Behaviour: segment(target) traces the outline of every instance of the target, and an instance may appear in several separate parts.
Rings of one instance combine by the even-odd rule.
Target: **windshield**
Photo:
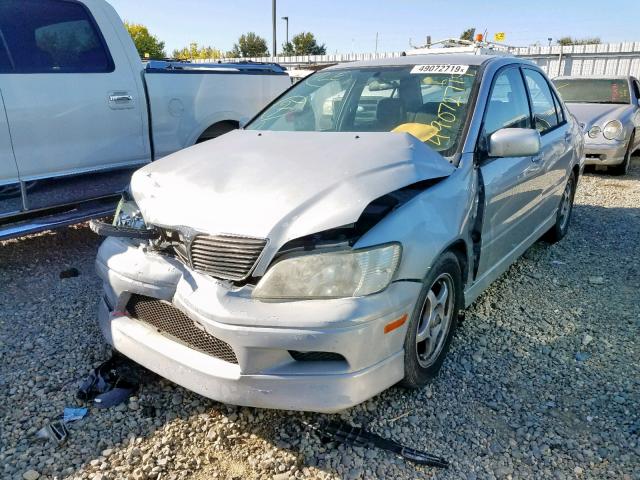
[[[629,85],[626,79],[576,79],[566,80],[558,79],[553,82],[566,103],[593,103],[630,104],[630,99]]]
[[[477,66],[455,65],[409,65],[397,67],[372,67],[322,71],[298,83],[245,127],[250,130],[350,132],[377,132],[400,131],[412,134],[445,156],[453,155],[456,151],[467,117],[469,97],[477,74]],[[450,71],[456,73],[432,73],[438,71]]]

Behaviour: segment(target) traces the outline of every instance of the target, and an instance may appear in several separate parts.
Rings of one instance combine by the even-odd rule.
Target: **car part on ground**
[[[450,463],[440,457],[429,454],[418,450],[403,446],[394,441],[373,433],[367,431],[360,427],[354,427],[341,421],[333,421],[323,425],[314,425],[306,424],[315,431],[322,437],[328,440],[365,448],[377,448],[392,452],[413,463],[441,468],[447,468]]]

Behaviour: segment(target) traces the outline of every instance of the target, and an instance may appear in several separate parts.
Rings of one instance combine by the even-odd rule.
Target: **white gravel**
[[[100,286],[92,266],[99,240],[84,226],[0,243],[0,479],[207,479],[211,478],[262,479],[320,478],[559,479],[640,479],[640,194],[640,158],[636,158],[630,176],[586,175],[580,184],[571,232],[559,245],[536,244],[469,309],[438,380],[420,392],[394,388],[341,415],[348,421],[449,459],[453,464],[447,471],[418,467],[381,451],[323,444],[299,424],[301,419],[316,420],[324,416],[233,407],[210,401],[152,375],[128,404],[108,410],[92,410],[84,420],[72,424],[68,442],[60,447],[36,441],[31,437],[47,420],[60,418],[64,407],[80,405],[75,396],[77,381],[108,356],[94,321]],[[61,280],[58,273],[74,266],[81,276]],[[146,417],[149,405],[156,407],[156,417]]]

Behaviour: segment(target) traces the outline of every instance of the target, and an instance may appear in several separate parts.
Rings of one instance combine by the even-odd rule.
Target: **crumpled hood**
[[[632,105],[622,104],[607,104],[585,103],[568,103],[567,107],[572,114],[575,115],[579,122],[585,125],[583,131],[588,131],[593,125],[597,125],[603,128],[608,121],[615,119],[620,119],[629,111],[634,107]]]
[[[169,227],[188,227],[207,234],[232,234],[270,239],[270,243],[280,245],[294,238],[355,222],[371,201],[390,192],[419,181],[449,176],[455,168],[440,155],[415,138],[405,133],[361,133],[245,131],[239,130],[184,150],[147,165],[132,176],[131,191],[147,223]]]

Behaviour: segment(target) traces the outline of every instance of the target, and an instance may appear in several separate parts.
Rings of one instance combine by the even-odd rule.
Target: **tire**
[[[559,242],[567,234],[569,227],[572,214],[577,181],[576,180],[575,172],[572,171],[570,175],[562,195],[558,209],[554,226],[545,234],[545,239],[551,243]]]
[[[449,347],[452,337],[457,325],[459,311],[463,303],[462,280],[461,268],[456,256],[450,252],[445,252],[435,263],[423,282],[423,286],[410,321],[405,339],[405,354],[404,363],[405,375],[400,385],[409,388],[421,388],[437,375],[441,367]],[[431,340],[429,333],[433,333],[434,327],[440,325],[435,341]],[[443,285],[447,285],[448,295],[443,299]],[[424,338],[426,333],[426,339],[419,341],[419,335]],[[439,322],[433,322],[439,318]]]
[[[625,155],[624,159],[622,163],[618,165],[612,166],[607,169],[610,174],[618,176],[626,175],[628,172],[630,164],[633,151],[634,140],[635,136],[635,132],[633,132],[630,137],[628,146]]]
[[[218,137],[227,133],[231,131],[239,128],[239,123],[234,121],[222,121],[213,125],[206,129],[196,142],[198,144]]]

